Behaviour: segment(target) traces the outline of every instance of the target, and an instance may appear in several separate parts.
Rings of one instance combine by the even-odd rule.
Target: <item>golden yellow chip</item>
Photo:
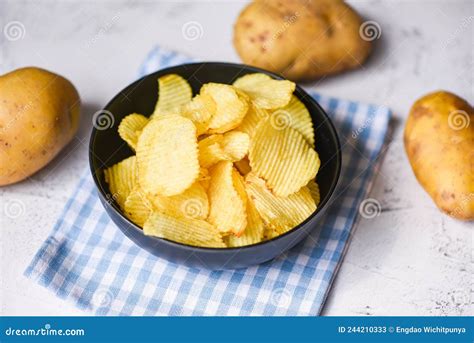
[[[311,147],[314,147],[314,143],[315,139],[314,134],[313,123],[309,112],[305,106],[296,96],[292,96],[290,102],[284,107],[275,111],[273,117],[275,125],[280,127],[286,125],[291,127],[301,133]]]
[[[144,234],[146,235],[159,237],[184,244],[202,247],[211,247],[224,248],[225,245],[219,232],[213,225],[205,221],[196,219],[181,217],[176,217],[166,214],[158,212],[153,212],[143,226]]]
[[[178,217],[185,217],[197,219],[206,219],[209,213],[209,203],[206,191],[199,181],[197,181],[190,187],[180,194],[168,197],[158,195],[148,196],[154,208],[159,211],[165,213]]]
[[[141,227],[142,227],[149,216],[152,212],[152,204],[147,198],[146,194],[138,188],[134,188],[128,196],[124,204],[124,212],[127,217],[133,222]]]
[[[247,202],[247,198],[248,198],[245,186],[245,183],[243,178],[235,168],[232,168],[232,177],[233,185],[238,194],[243,205],[244,205],[245,213],[246,215]],[[242,231],[233,231],[233,235],[239,236],[241,235],[245,228],[245,226],[240,230]]]
[[[246,157],[234,163],[234,164],[237,169],[240,173],[240,174],[244,176],[248,174],[251,170],[251,169],[248,158]]]
[[[237,131],[231,131],[223,134],[222,147],[224,152],[227,156],[228,160],[233,161],[238,161],[244,158],[247,154],[249,149],[250,143],[250,139],[248,134],[243,132]]]
[[[240,160],[247,155],[250,143],[249,136],[245,133],[237,131],[231,131],[224,134],[217,134],[211,135],[203,139],[198,142],[199,152],[199,162],[202,167],[207,168],[221,161],[232,161],[232,162]]]
[[[266,226],[277,234],[281,234],[295,227],[309,217],[316,209],[315,203],[308,188],[303,187],[297,192],[286,197],[279,197],[272,193],[266,186],[264,180],[259,178],[252,173],[246,175],[246,189],[249,196],[253,201],[257,210]]]
[[[202,185],[206,192],[208,191],[210,181],[210,177],[208,169],[202,167],[201,166],[200,171],[198,178],[198,182]]]
[[[307,185],[307,186],[310,191],[311,195],[313,198],[315,202],[316,206],[318,206],[320,202],[320,193],[319,186],[314,179],[312,181],[311,179]]]
[[[136,157],[132,156],[104,170],[104,174],[105,180],[108,183],[111,196],[118,203],[121,208],[123,208],[125,201],[127,197],[130,193],[137,183],[137,178]]]
[[[247,199],[247,226],[242,234],[238,237],[234,235],[230,235],[226,238],[226,242],[229,247],[237,247],[254,244],[262,241],[265,227],[264,228],[264,224],[251,199]]]
[[[215,134],[216,135],[211,135],[203,139],[198,142],[199,156],[199,162],[202,167],[208,168],[220,161],[227,160],[228,158],[227,154],[224,151],[222,146],[223,142],[223,135]]]
[[[158,89],[159,87],[158,100],[153,115],[154,117],[158,114],[166,114],[174,112],[179,115],[181,106],[191,101],[192,95],[192,89],[188,82],[180,76],[176,74],[169,74],[158,78]]]
[[[238,94],[232,86],[224,84],[212,83],[208,83],[201,88],[200,95],[210,95],[216,104],[216,109],[208,124],[208,133],[223,133],[237,127],[241,122],[248,110],[248,103],[244,96]]]
[[[191,101],[181,107],[181,115],[192,120],[196,127],[198,136],[206,132],[210,120],[212,116],[216,111],[216,104],[212,97],[206,94],[196,95]]]
[[[172,196],[181,193],[192,185],[198,177],[200,168],[198,158],[198,154],[196,133],[196,129],[191,120],[180,116],[157,116],[152,119],[144,129],[138,140],[137,150],[138,179],[142,189],[146,192],[152,195]]]
[[[139,135],[140,135],[142,130],[148,122],[148,118],[140,114],[133,113],[123,118],[119,125],[118,132],[121,138],[134,150],[135,150]]]
[[[249,153],[249,159],[252,170],[256,175],[265,179],[268,187],[278,196],[287,196],[296,192],[316,176],[320,165],[320,161],[317,153],[309,145],[301,134],[295,130],[289,127],[280,128],[275,125],[272,118],[274,114],[269,117],[261,121],[257,127],[251,142]]]
[[[218,163],[210,169],[210,174],[211,178],[208,193],[210,205],[210,209],[208,221],[216,227],[221,233],[229,233],[240,234],[245,228],[247,224],[246,209],[244,202],[239,192],[234,186],[233,169],[233,162],[223,161]]]
[[[247,113],[241,123],[235,130],[241,131],[247,133],[251,138],[256,127],[261,119],[267,118],[269,116],[269,112],[267,110],[256,107],[253,103],[250,103]]]
[[[267,109],[276,109],[284,106],[289,103],[296,86],[293,82],[286,80],[275,80],[266,74],[258,73],[253,74],[248,74],[237,79],[233,85],[242,90],[249,95],[256,107]]]

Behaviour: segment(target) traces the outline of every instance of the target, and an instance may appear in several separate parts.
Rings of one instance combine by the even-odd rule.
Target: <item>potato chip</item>
[[[167,213],[176,217],[186,217],[196,219],[206,219],[209,213],[209,203],[206,191],[199,181],[197,181],[190,187],[180,194],[168,197],[157,195],[149,196],[150,201],[155,209],[163,213]]]
[[[245,177],[246,185],[246,189],[249,196],[253,201],[257,210],[266,226],[277,234],[281,234],[295,227],[309,217],[316,209],[315,203],[308,188],[303,187],[297,192],[286,197],[281,197],[274,194],[267,188],[263,179],[259,178],[252,173]]]
[[[247,204],[247,198],[248,198],[245,186],[245,183],[243,178],[235,168],[232,168],[232,177],[233,185],[238,194],[240,198],[242,203],[244,204],[244,208],[246,208]],[[241,234],[243,230],[240,232],[234,232],[237,236]]]
[[[196,95],[191,101],[181,107],[181,115],[187,118],[192,120],[196,127],[198,136],[206,132],[209,124],[210,119],[216,111],[216,104],[212,97],[206,94]]]
[[[223,135],[215,134],[216,135],[211,135],[203,139],[198,142],[199,156],[199,162],[202,167],[208,168],[217,163],[224,160],[228,160],[228,156],[224,151],[222,146],[223,142]]]
[[[248,74],[237,79],[233,84],[236,87],[242,90],[249,95],[256,107],[267,109],[276,109],[284,106],[289,103],[296,86],[293,82],[286,80],[275,80],[266,74],[258,73],[253,74]]]
[[[296,96],[292,96],[290,102],[284,107],[275,111],[274,114],[276,122],[280,122],[280,125],[285,125],[286,124],[302,134],[310,146],[314,148],[314,140],[315,142],[314,134],[313,123],[309,112],[305,106]]]
[[[150,121],[143,131],[138,140],[137,150],[138,179],[142,189],[152,195],[172,196],[181,193],[192,185],[198,177],[199,173],[198,151],[197,146],[196,129],[191,120],[180,116],[157,116]]]
[[[267,110],[256,107],[253,103],[251,103],[247,112],[244,118],[241,123],[235,130],[241,131],[247,133],[251,137],[252,137],[256,127],[261,119],[267,118],[269,116],[269,112]]]
[[[145,235],[160,237],[166,239],[184,244],[201,247],[211,247],[224,248],[225,245],[219,232],[213,225],[205,221],[196,219],[181,217],[176,217],[166,214],[158,212],[153,212],[143,226],[143,230]]]
[[[239,161],[247,155],[249,148],[250,144],[250,140],[249,135],[243,132],[237,131],[230,131],[223,135],[222,147],[224,152],[227,156],[229,161]]]
[[[136,187],[137,188],[133,189],[126,199],[124,205],[123,209],[126,216],[133,222],[141,227],[142,227],[146,220],[147,220],[153,209],[151,202],[147,198],[146,194]]]
[[[198,181],[205,190],[207,192],[210,182],[210,177],[208,169],[201,167],[200,170],[198,178]]]
[[[140,135],[142,130],[148,122],[148,118],[140,114],[133,113],[123,118],[119,125],[118,132],[121,138],[134,150],[135,150],[139,135]]]
[[[237,131],[231,131],[224,134],[217,134],[211,135],[203,139],[198,142],[199,152],[199,162],[202,167],[207,168],[215,164],[220,161],[232,161],[232,162],[240,160],[247,155],[250,143],[249,136],[245,133]]]
[[[251,170],[251,169],[248,158],[246,157],[236,162],[235,161],[234,165],[240,173],[240,174],[244,176],[248,174]]]
[[[216,104],[216,110],[214,114],[211,118],[208,125],[208,133],[223,133],[237,127],[241,122],[248,110],[248,102],[244,97],[238,94],[232,86],[224,84],[213,83],[209,83],[202,86],[200,94],[203,95],[210,95]]]
[[[307,186],[310,191],[311,195],[315,202],[316,206],[318,206],[320,202],[320,193],[319,186],[314,179],[312,181],[311,179],[307,185]]]
[[[118,203],[121,208],[123,208],[126,199],[130,193],[137,183],[137,178],[136,157],[132,156],[104,170],[104,174],[105,180],[108,184],[112,199],[113,199]]]
[[[268,187],[278,196],[287,196],[296,192],[316,176],[320,165],[318,154],[309,145],[301,134],[295,130],[289,127],[280,128],[275,125],[273,121],[274,113],[269,117],[261,121],[257,127],[250,145],[249,156],[250,166],[255,173],[266,181]]]
[[[192,89],[188,82],[180,76],[176,74],[169,74],[158,78],[158,100],[154,111],[153,116],[160,114],[166,114],[172,112],[180,113],[179,107],[191,101],[192,97]]]
[[[249,245],[257,243],[262,241],[265,227],[264,224],[251,199],[247,199],[247,225],[243,233],[238,237],[234,235],[229,235],[226,239],[227,246],[232,247],[237,247]]]
[[[210,174],[211,178],[208,193],[210,205],[210,209],[208,221],[216,227],[220,232],[225,233],[233,232],[238,235],[244,230],[247,224],[246,209],[245,204],[241,196],[241,191],[236,189],[234,184],[233,169],[233,162],[223,161],[218,163],[210,169]]]

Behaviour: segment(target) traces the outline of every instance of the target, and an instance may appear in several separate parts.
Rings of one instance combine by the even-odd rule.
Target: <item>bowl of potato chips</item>
[[[315,100],[296,84],[270,72],[240,64],[209,62],[180,65],[164,69],[146,76],[131,84],[114,97],[99,114],[90,139],[90,167],[101,201],[112,220],[135,243],[155,255],[192,266],[214,269],[240,268],[268,261],[296,245],[313,230],[318,230],[318,222],[335,189],[341,169],[340,143],[331,120]],[[105,116],[107,125],[100,125],[101,116]]]

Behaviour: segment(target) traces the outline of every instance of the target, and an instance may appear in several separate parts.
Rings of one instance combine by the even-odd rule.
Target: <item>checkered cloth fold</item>
[[[90,174],[87,170],[66,205],[51,234],[43,244],[24,274],[54,292],[59,297],[70,301],[80,308],[91,311],[98,315],[315,315],[319,314],[347,247],[359,210],[359,204],[367,197],[383,148],[391,111],[384,107],[353,102],[320,95],[310,90],[310,94],[319,102],[333,120],[340,137],[343,153],[343,164],[340,183],[328,209],[310,236],[294,248],[272,261],[244,269],[219,271],[191,268],[170,262],[164,258],[154,256],[134,244],[115,226],[101,205]],[[142,75],[155,71],[161,68],[191,61],[189,57],[157,47],[149,54],[140,71]]]

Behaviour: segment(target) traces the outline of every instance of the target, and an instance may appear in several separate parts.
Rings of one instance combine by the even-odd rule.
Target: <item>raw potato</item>
[[[464,100],[454,94],[443,91],[438,91],[427,95],[416,101],[412,107],[405,127],[404,140],[407,155],[416,177],[420,183],[441,210],[453,217],[465,220],[474,220],[474,114],[473,107]]]
[[[39,68],[29,67],[16,70],[0,76],[0,186],[15,183],[28,177],[46,165],[71,141],[78,129],[80,110],[80,99],[77,91],[70,81],[54,73]]]
[[[244,63],[252,65],[279,73],[292,80],[311,79],[358,67],[365,61],[371,50],[371,43],[363,39],[359,33],[362,23],[360,16],[349,6],[341,0],[326,0],[310,1],[306,0],[266,1],[262,0],[250,3],[241,13],[234,26],[234,46]]]

